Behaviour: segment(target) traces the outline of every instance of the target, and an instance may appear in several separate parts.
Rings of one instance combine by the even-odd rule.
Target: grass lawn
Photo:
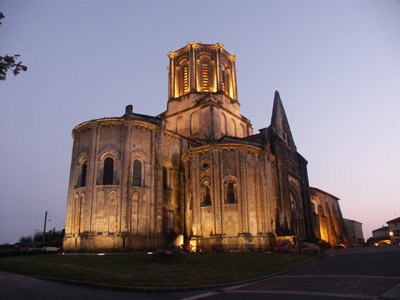
[[[190,253],[184,261],[172,262],[154,262],[152,255],[142,254],[123,254],[99,256],[95,255],[37,255],[6,257],[0,258],[0,270],[29,275],[41,276],[121,286],[142,287],[194,286],[224,283],[244,280],[280,271],[320,259],[320,256],[291,254],[269,253]]]

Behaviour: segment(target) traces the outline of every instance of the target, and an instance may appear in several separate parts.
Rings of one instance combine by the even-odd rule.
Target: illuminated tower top
[[[236,74],[235,67],[236,56],[230,54],[223,49],[223,45],[219,43],[215,44],[201,44],[194,42],[189,42],[186,46],[176,51],[167,53],[170,60],[170,65],[167,69],[169,74],[169,100],[175,99],[191,92],[204,93],[222,93],[234,100],[237,100]]]

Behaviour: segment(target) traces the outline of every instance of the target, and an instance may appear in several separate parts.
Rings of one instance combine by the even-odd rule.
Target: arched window
[[[168,176],[167,169],[164,165],[163,167],[162,170],[162,176],[163,190],[168,190]]]
[[[228,135],[230,136],[237,137],[237,133],[236,124],[235,120],[232,118],[229,125],[229,130]]]
[[[206,186],[205,189],[204,205],[211,205],[211,199],[210,190],[210,186]]]
[[[240,124],[241,132],[241,136],[239,137],[246,137],[247,135],[246,129],[244,125],[242,124]]]
[[[79,186],[81,187],[85,187],[86,185],[87,169],[87,162],[85,161],[82,166],[81,169],[80,183]]]
[[[175,96],[178,97],[188,93],[190,90],[190,80],[189,76],[190,70],[188,61],[186,58],[181,60],[180,61],[176,68],[175,83],[176,81],[175,89],[176,87]]]
[[[110,157],[109,157],[104,160],[103,175],[103,185],[112,185],[113,183],[114,164],[114,160]]]
[[[231,71],[226,63],[222,63],[222,68],[221,66],[222,74],[221,82],[222,84],[222,89],[224,93],[228,96],[232,98],[233,93],[232,89],[231,76]]]
[[[185,123],[183,117],[179,117],[177,120],[176,125],[176,131],[178,134],[185,135],[186,132],[185,127]]]
[[[141,186],[142,165],[141,161],[137,160],[134,160],[133,169],[133,185],[136,186]]]
[[[189,92],[189,67],[187,63],[185,63],[181,68],[180,81],[181,93],[180,93],[181,95],[185,94]]]
[[[235,197],[235,193],[234,186],[233,182],[229,182],[227,186],[227,203],[235,203],[237,202]]]
[[[221,81],[222,89],[225,93],[226,87],[226,82],[225,78],[226,68],[225,64],[222,64],[221,67],[222,76]]]
[[[203,203],[202,201],[201,206],[207,206],[211,205],[211,198],[210,185],[208,181],[205,181],[203,184]]]
[[[227,134],[226,125],[226,117],[222,112],[220,115],[220,127],[221,135],[225,135]]]
[[[198,76],[200,83],[200,91],[203,92],[214,92],[214,68],[209,57],[207,56],[203,56],[200,61],[198,65]]]
[[[209,92],[210,90],[210,84],[209,77],[210,73],[209,66],[208,62],[204,61],[201,63],[201,67],[202,85],[202,90],[205,92]]]
[[[190,130],[191,135],[194,135],[199,133],[199,113],[197,112],[195,112],[191,114],[190,119]]]

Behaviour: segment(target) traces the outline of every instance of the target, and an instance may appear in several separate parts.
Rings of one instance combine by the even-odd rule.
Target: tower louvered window
[[[224,93],[230,97],[232,97],[231,84],[230,70],[228,69],[224,69],[222,75],[223,79],[222,86]]]
[[[226,89],[226,84],[225,75],[226,69],[224,64],[222,64],[222,76],[221,81],[222,89],[225,93]]]
[[[202,63],[202,81],[203,85],[202,88],[204,92],[209,92],[209,67],[208,63]]]
[[[183,93],[185,94],[189,92],[189,78],[188,65],[185,65],[183,68]]]

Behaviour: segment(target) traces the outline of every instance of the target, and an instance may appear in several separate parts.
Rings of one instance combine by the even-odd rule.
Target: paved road
[[[371,248],[339,250],[332,252],[333,256],[326,260],[314,264],[301,269],[265,279],[255,283],[218,290],[171,293],[143,293],[108,290],[49,281],[18,275],[0,272],[0,300],[44,300],[51,299],[64,300],[70,299],[101,300],[116,299],[114,300],[139,299],[148,300],[155,299],[194,300],[198,299],[213,300],[228,299],[232,300],[239,299],[303,300],[368,299],[400,299],[400,247],[392,247],[388,248]]]
[[[273,277],[251,284],[226,289],[192,297],[187,297],[186,300],[202,299],[213,300],[228,299],[232,300],[239,299],[271,299],[275,300],[308,299],[312,300],[323,299],[329,300],[338,299],[342,300],[349,299],[400,299],[400,247],[391,247],[389,248],[368,248],[341,250],[333,251],[331,258],[308,266],[304,268]]]

